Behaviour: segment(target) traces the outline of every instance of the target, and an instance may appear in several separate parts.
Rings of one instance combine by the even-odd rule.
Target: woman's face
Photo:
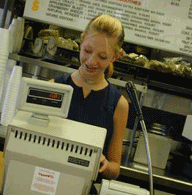
[[[80,69],[82,73],[91,76],[97,76],[104,73],[109,64],[113,62],[117,59],[115,52],[116,38],[111,38],[104,34],[93,30],[89,30],[87,34],[85,36],[81,44],[80,51],[80,60],[81,64]]]

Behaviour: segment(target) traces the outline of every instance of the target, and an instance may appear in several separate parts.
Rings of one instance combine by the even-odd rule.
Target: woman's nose
[[[93,66],[97,64],[97,55],[96,57],[93,53],[89,58],[88,62],[90,66],[91,65]]]

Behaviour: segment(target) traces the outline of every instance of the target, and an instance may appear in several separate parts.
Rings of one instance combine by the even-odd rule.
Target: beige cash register
[[[79,195],[88,194],[91,188],[92,182],[96,180],[99,166],[100,158],[105,141],[106,129],[66,119],[70,103],[73,90],[71,86],[39,80],[27,78],[22,78],[22,82],[19,100],[19,109],[11,123],[8,127],[4,152],[4,169],[2,185],[3,195],[40,195],[44,194],[55,195]]]

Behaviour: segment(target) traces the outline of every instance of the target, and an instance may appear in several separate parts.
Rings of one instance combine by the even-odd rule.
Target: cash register
[[[72,86],[28,78],[23,77],[18,98],[18,109],[15,116],[7,129],[4,150],[4,163],[2,187],[3,195],[42,195],[46,194],[53,195],[85,195],[89,194],[92,184],[96,180],[100,163],[100,157],[102,153],[106,135],[106,129],[99,127],[74,121],[67,119],[68,112],[73,91]],[[103,180],[98,189],[98,194],[105,195],[111,194],[120,195],[130,194],[149,195],[148,191],[139,187],[116,181]]]
[[[2,189],[4,195],[38,195],[42,194],[61,195],[65,194],[70,195],[77,195],[88,194],[91,188],[92,182],[96,180],[99,166],[100,158],[105,140],[106,133],[106,129],[66,119],[70,105],[73,89],[71,86],[39,80],[27,78],[22,78],[22,82],[18,101],[18,110],[14,118],[8,127],[4,151],[4,168]]]

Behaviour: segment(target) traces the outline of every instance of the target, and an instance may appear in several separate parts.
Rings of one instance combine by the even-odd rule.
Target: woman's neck
[[[92,86],[96,85],[94,86],[98,85],[102,85],[102,83],[106,81],[104,77],[104,75],[99,76],[101,77],[97,77],[93,78],[95,77],[90,77],[90,78],[85,75],[82,74],[80,68],[77,73],[78,73],[78,76],[81,81],[82,82],[86,83],[88,85],[94,85]]]

